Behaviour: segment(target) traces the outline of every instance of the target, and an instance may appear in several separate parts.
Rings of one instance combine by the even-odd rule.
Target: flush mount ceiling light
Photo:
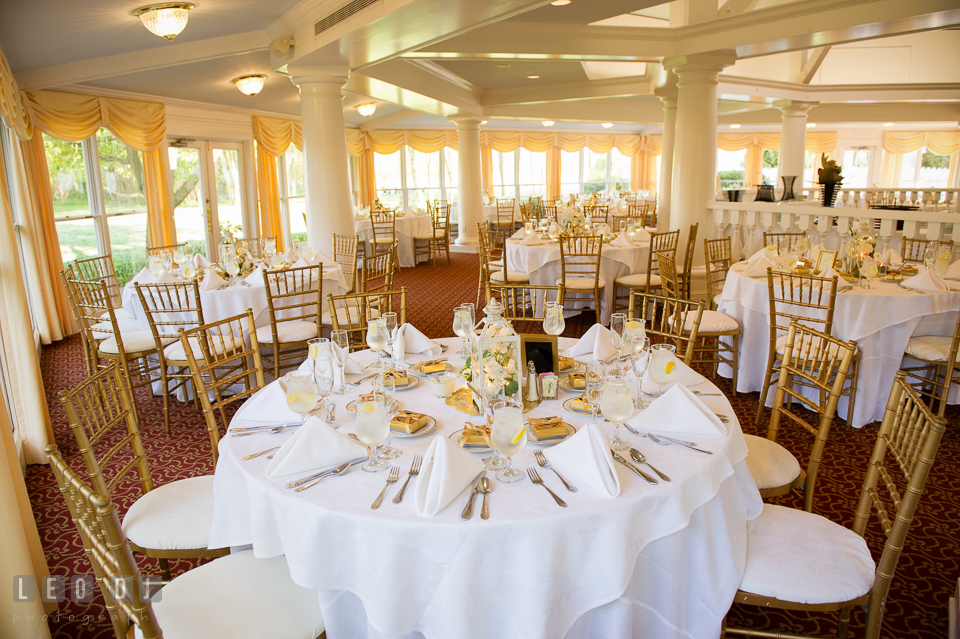
[[[606,129],[608,129],[612,127],[613,125],[613,123],[602,123],[601,126]]]
[[[728,126],[732,129],[738,129],[742,126],[739,124],[731,124]]]
[[[891,127],[895,124],[894,123],[890,122],[882,124],[885,127]]]
[[[548,128],[553,126],[555,123],[554,121],[546,120],[542,122],[542,125]]]
[[[370,102],[356,106],[356,110],[357,110],[359,114],[365,117],[370,117],[375,113],[377,106],[377,102]]]
[[[541,77],[538,75],[528,75],[527,78],[530,79],[538,79]]]
[[[165,38],[171,42],[186,26],[190,11],[194,8],[194,4],[183,2],[169,2],[144,6],[134,10],[131,15],[139,18],[144,27],[154,34]]]
[[[562,6],[570,4],[572,0],[553,0],[550,5],[557,6]]]
[[[480,122],[481,126],[487,124],[488,121],[486,120],[484,120]]]
[[[807,123],[806,126],[806,128],[811,129],[816,127],[817,126],[816,123]]]
[[[235,83],[239,91],[245,95],[254,96],[258,94],[263,88],[267,76],[262,74],[251,74],[235,78],[231,81]]]

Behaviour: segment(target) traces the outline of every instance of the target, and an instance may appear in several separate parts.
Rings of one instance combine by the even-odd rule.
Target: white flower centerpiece
[[[496,398],[509,398],[519,403],[522,401],[521,389],[522,369],[520,358],[520,338],[508,320],[502,317],[503,308],[498,300],[493,298],[484,309],[485,316],[482,321],[483,326],[478,336],[475,332],[470,340],[470,355],[460,373],[468,382],[473,392],[479,398],[478,405],[486,413],[486,406]]]
[[[221,275],[224,273],[230,274],[225,263],[235,261],[238,269],[237,277],[245,277],[254,271],[256,267],[254,256],[250,254],[245,246],[234,235],[233,231],[228,228],[223,228],[221,235],[222,237],[220,247],[220,261],[219,268]]]

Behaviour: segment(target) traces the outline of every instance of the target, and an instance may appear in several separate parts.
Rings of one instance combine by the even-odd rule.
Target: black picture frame
[[[559,350],[557,337],[550,335],[528,334],[521,334],[521,356],[524,375],[527,371],[527,362],[533,361],[535,369],[538,375],[547,372],[551,372],[559,375]]]

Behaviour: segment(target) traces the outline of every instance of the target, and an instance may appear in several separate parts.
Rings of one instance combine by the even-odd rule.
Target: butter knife
[[[640,470],[621,456],[616,451],[611,451],[612,455],[615,460],[628,468],[643,478],[651,485],[655,485],[659,483],[656,479]]]
[[[474,484],[473,489],[466,505],[461,515],[461,520],[468,520],[472,518],[473,510],[475,499],[479,491],[479,486],[480,480],[485,474],[487,470],[482,470],[472,483]]]

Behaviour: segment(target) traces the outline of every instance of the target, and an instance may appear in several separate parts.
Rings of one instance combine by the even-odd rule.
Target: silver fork
[[[396,466],[392,466],[385,485],[382,490],[371,506],[371,509],[376,509],[380,506],[385,493],[389,485],[398,481],[400,473],[400,468]]]
[[[564,479],[554,467],[548,461],[542,451],[536,449],[535,454],[535,458],[538,464],[542,467],[552,470],[570,492],[577,492],[577,488]]]
[[[530,479],[534,484],[538,484],[548,491],[548,492],[555,500],[558,505],[562,507],[567,507],[567,504],[546,485],[540,477],[537,471],[533,468],[527,468],[527,473]]]
[[[420,471],[422,462],[422,457],[418,453],[414,458],[411,464],[411,467],[407,478],[398,494],[392,499],[393,503],[399,503],[401,502],[406,488],[411,478],[418,475]]]

